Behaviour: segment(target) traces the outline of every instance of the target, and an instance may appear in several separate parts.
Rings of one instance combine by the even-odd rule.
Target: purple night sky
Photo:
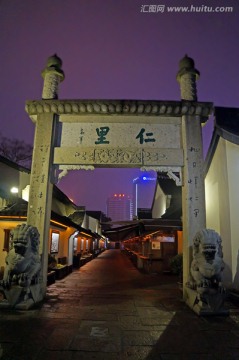
[[[1,82],[1,92],[0,105],[1,109],[0,130],[4,136],[21,139],[28,143],[33,144],[34,126],[24,109],[26,100],[41,99],[43,81],[40,74],[45,66],[47,58],[55,53],[62,59],[66,79],[60,84],[59,99],[134,99],[161,100],[180,100],[179,86],[176,80],[179,60],[186,54],[195,60],[195,65],[201,74],[198,84],[198,101],[211,101],[217,106],[238,107],[239,91],[239,48],[238,44],[239,34],[239,0],[218,0],[206,1],[208,7],[233,7],[233,12],[212,13],[208,12],[174,13],[167,11],[166,6],[187,6],[202,7],[203,1],[169,0],[160,1],[124,0],[43,0],[39,1],[31,0],[0,0],[0,33],[1,55],[0,60]],[[132,179],[142,174],[138,169],[97,169],[93,172],[86,171],[72,172],[57,185],[78,205],[85,205],[88,210],[105,210],[106,198],[115,192],[132,193]],[[141,5],[161,5],[166,4],[165,12],[141,12]],[[212,125],[212,121],[203,128],[205,143],[209,142]]]

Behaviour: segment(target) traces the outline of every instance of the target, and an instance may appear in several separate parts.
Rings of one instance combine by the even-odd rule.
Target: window
[[[53,232],[52,230],[51,237],[51,251],[50,249],[51,254],[58,253],[59,249],[59,239],[60,235],[59,232]]]
[[[73,251],[77,251],[78,242],[78,238],[76,237],[74,237],[73,244]]]
[[[10,239],[10,234],[11,230],[9,229],[4,229],[4,242],[3,251],[7,251],[8,253],[9,249]]]

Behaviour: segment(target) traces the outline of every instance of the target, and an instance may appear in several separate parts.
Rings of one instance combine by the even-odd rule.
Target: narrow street
[[[182,294],[177,285],[177,279],[171,275],[143,274],[135,268],[128,257],[119,250],[107,250],[96,258],[65,278],[48,287],[47,297],[43,305],[38,309],[21,312],[0,310],[0,360],[87,360],[91,359],[108,360],[136,360],[140,359],[155,360],[177,360],[182,359],[199,360],[223,359],[227,360],[239,358],[239,315],[238,308],[229,303],[231,315],[227,317],[200,318],[187,307],[182,300]]]

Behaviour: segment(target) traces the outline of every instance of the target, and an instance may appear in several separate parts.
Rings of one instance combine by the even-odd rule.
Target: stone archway
[[[40,234],[40,251],[43,261],[43,281],[42,286],[44,295],[46,288],[48,231],[49,227],[52,192],[52,185],[55,180],[55,168],[59,166],[62,171],[73,168],[84,169],[99,167],[136,167],[144,170],[167,171],[174,178],[176,173],[182,174],[175,180],[182,184],[183,190],[184,265],[184,291],[189,277],[192,246],[192,239],[199,230],[204,229],[206,225],[201,126],[208,118],[212,110],[212,103],[202,102],[197,102],[196,81],[200,73],[195,69],[193,60],[186,56],[181,60],[177,79],[180,85],[181,93],[181,101],[155,101],[87,100],[58,100],[58,85],[64,78],[61,61],[56,55],[48,59],[47,65],[42,74],[44,81],[42,100],[26,101],[26,111],[35,123],[35,137],[31,175],[30,194],[28,208],[28,224],[36,227]]]

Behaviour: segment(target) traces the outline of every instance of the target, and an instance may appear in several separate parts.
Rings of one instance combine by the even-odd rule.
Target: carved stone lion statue
[[[219,287],[221,287],[221,277],[224,266],[222,248],[222,242],[221,238],[219,234],[213,230],[209,229],[203,229],[196,234],[193,240],[193,260],[191,264],[191,274],[195,283],[197,290],[202,293],[210,290],[208,289],[213,289],[218,290]]]
[[[5,260],[6,264],[3,280],[3,287],[10,287],[13,283],[23,287],[29,287],[34,279],[36,279],[39,274],[41,267],[41,263],[39,253],[39,233],[36,227],[31,226],[29,225],[23,224],[17,226],[11,233],[11,237],[10,250]]]

